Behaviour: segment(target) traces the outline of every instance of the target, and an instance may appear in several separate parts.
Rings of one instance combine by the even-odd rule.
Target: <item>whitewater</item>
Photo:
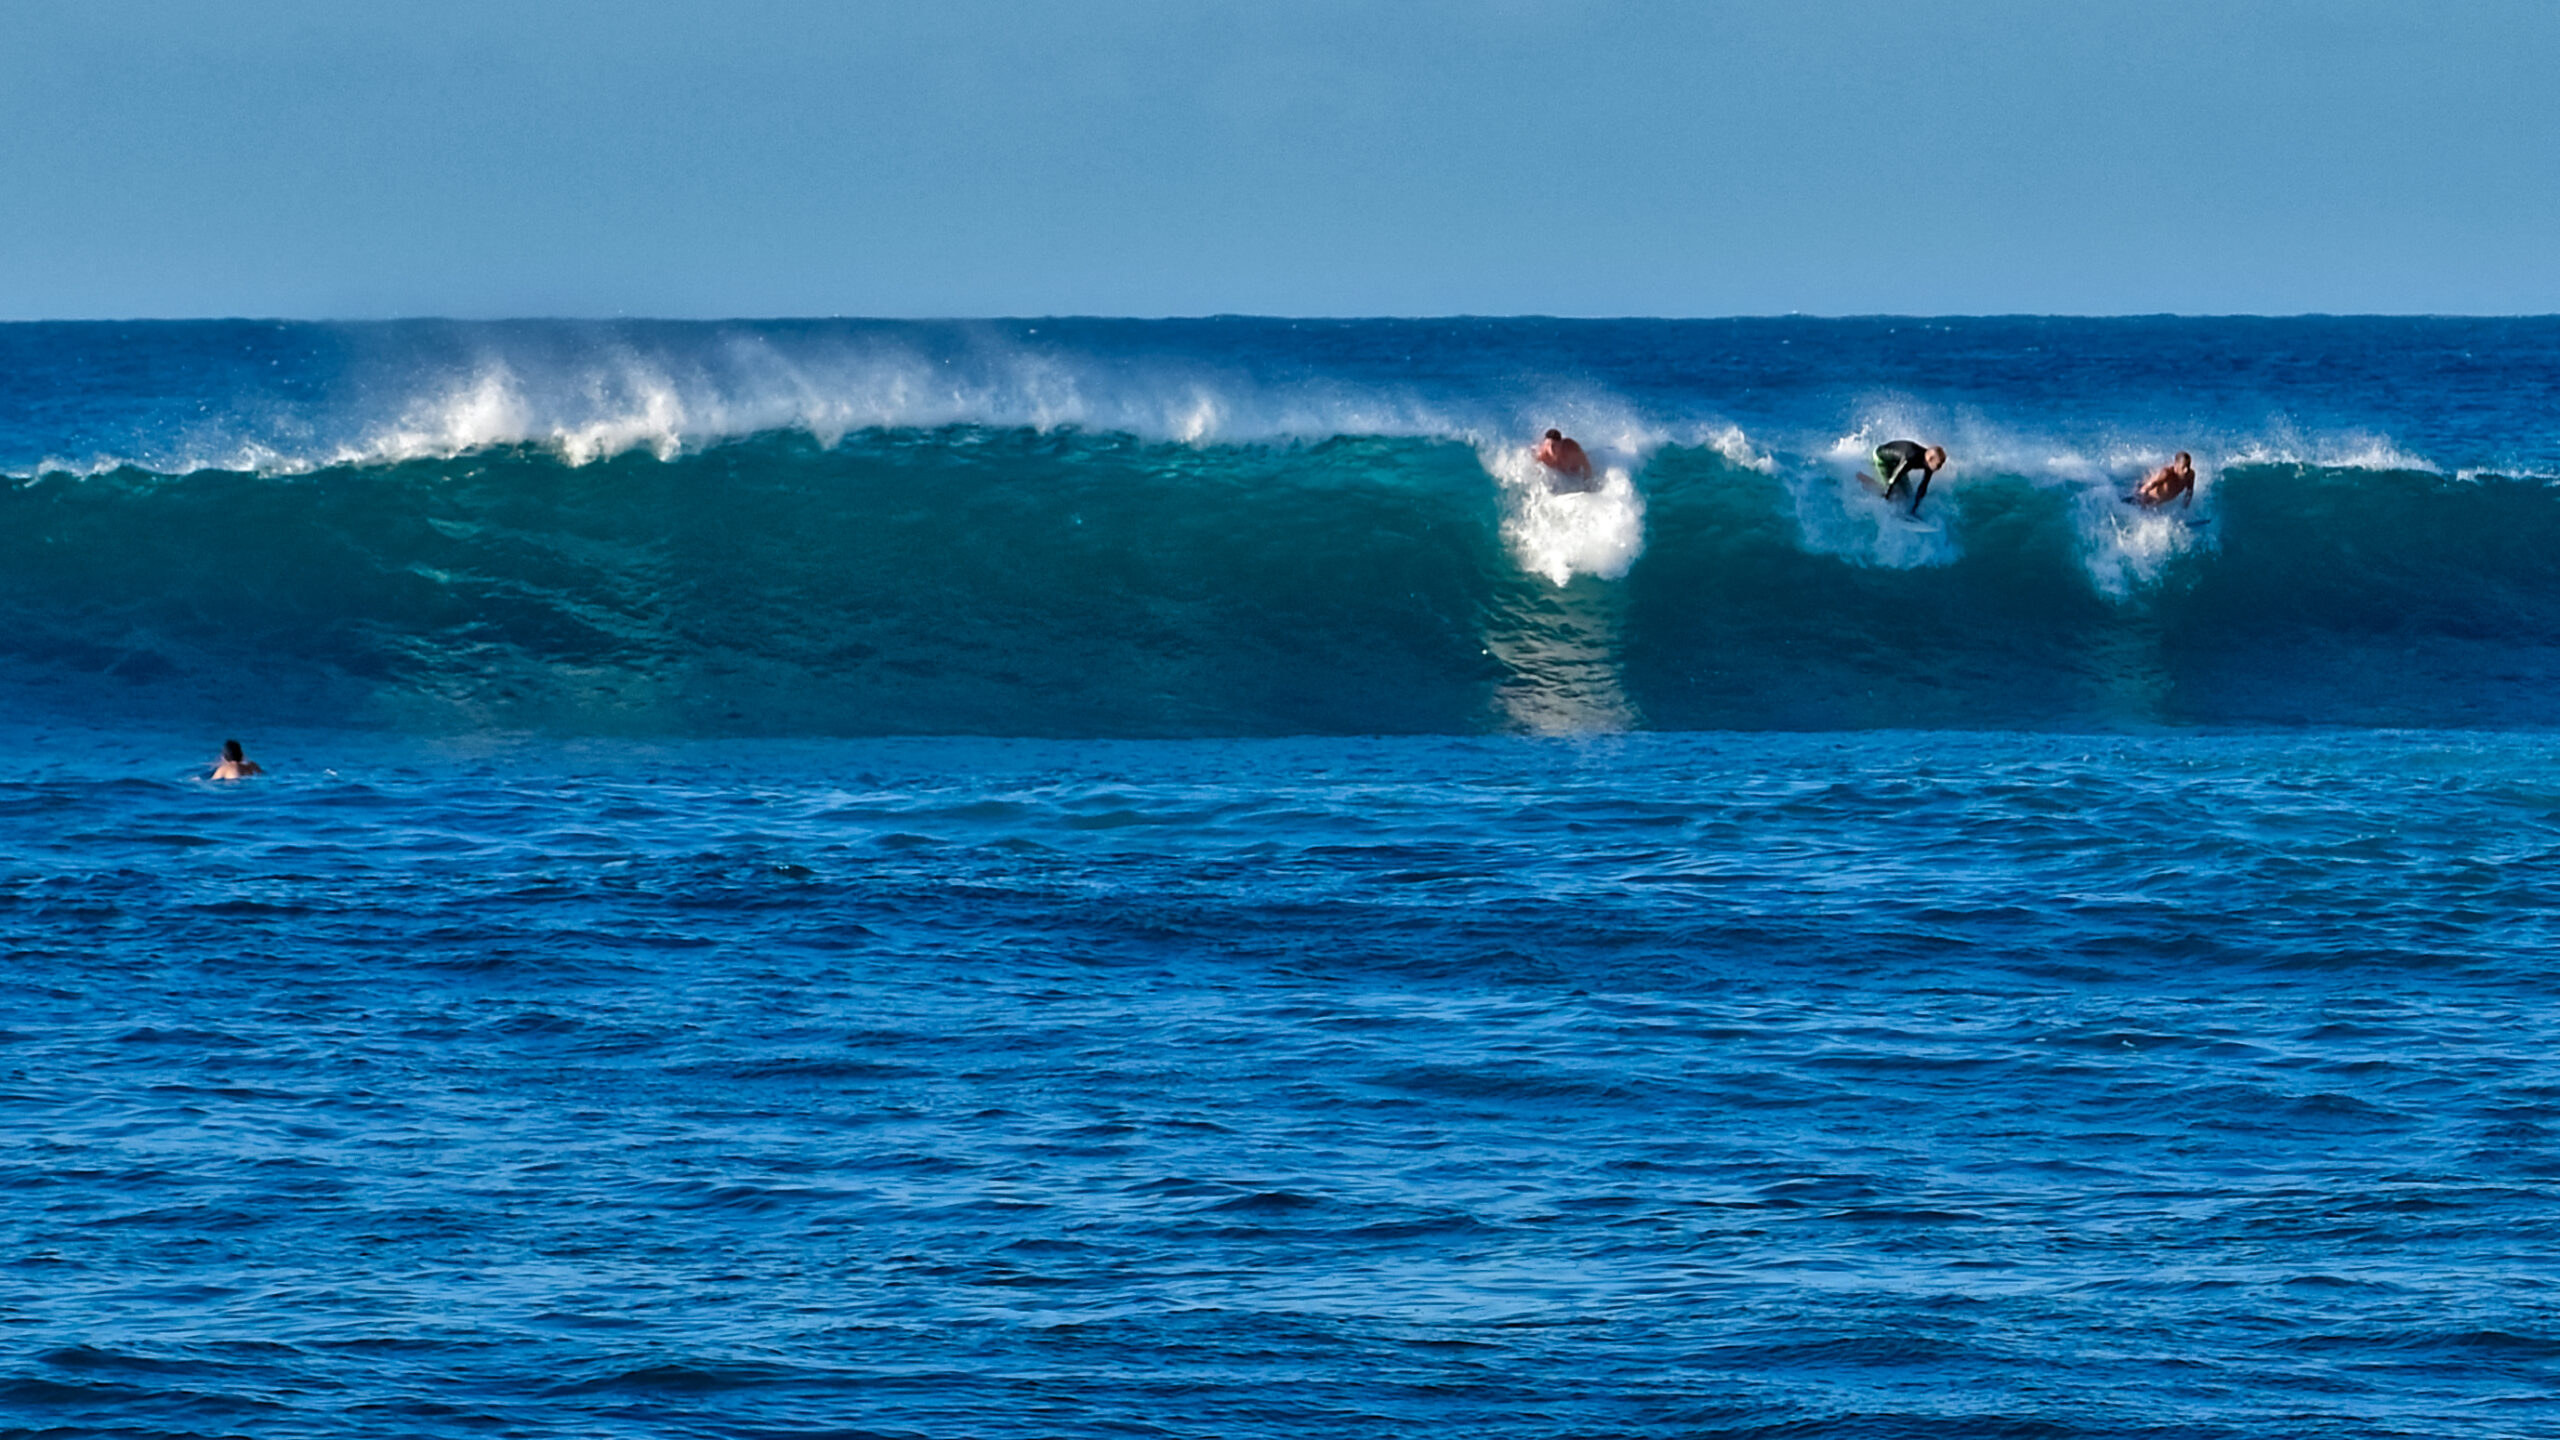
[[[2560,1007],[2560,318],[249,322],[0,324],[0,1275],[0,1434],[159,1437],[781,1436],[2303,1437],[2548,1435],[2560,1386]],[[1951,452],[1915,524],[1857,484],[1876,443],[1910,436]],[[1552,425],[1590,449],[1596,488],[1558,494],[1527,448]],[[2202,477],[2193,506],[2144,512],[2122,494],[2181,449]],[[265,774],[207,778],[234,737]]]

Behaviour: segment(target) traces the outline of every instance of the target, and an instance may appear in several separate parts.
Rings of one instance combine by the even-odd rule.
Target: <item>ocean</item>
[[[2560,319],[1962,319],[0,324],[0,846],[0,1435],[89,1436],[1365,1436],[2098,1437],[2541,1436],[2560,1423],[2560,1003]],[[1909,436],[1950,451],[1918,517],[1896,515],[1851,478],[1878,442]],[[1555,425],[1591,450],[1598,490],[1552,494],[1525,447]],[[2120,497],[2180,449],[2201,476],[2194,504],[2156,513]],[[229,738],[267,771],[241,784],[203,778]]]

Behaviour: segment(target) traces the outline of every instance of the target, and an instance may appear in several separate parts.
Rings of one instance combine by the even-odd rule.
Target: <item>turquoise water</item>
[[[2105,731],[2188,725],[2549,727],[2560,638],[2559,321],[2184,321],[1272,322],[1,326],[0,486],[0,687],[13,714],[226,728],[326,725],[432,734],[1205,736],[1909,727]],[[1918,528],[1898,522],[1851,479],[1875,442],[1909,433],[1945,442],[1954,457]],[[1548,423],[1571,426],[1602,463],[1601,494],[1549,496],[1524,447]],[[2197,505],[2154,515],[2117,498],[2176,449],[2200,457]]]

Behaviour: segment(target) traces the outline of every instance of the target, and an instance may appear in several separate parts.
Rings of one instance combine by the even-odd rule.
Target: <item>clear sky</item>
[[[1938,0],[475,0],[7,0],[0,27],[0,318],[131,316],[1309,314],[2560,312],[2560,4],[2549,0]]]

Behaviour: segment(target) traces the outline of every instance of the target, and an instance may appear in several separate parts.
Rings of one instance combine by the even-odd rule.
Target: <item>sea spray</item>
[[[1503,536],[1523,569],[1561,588],[1577,573],[1612,581],[1623,577],[1644,551],[1644,504],[1625,463],[1609,463],[1605,456],[1595,461],[1588,489],[1558,488],[1565,480],[1538,463],[1525,448],[1509,447],[1484,454],[1484,467],[1502,486],[1505,509]]]

